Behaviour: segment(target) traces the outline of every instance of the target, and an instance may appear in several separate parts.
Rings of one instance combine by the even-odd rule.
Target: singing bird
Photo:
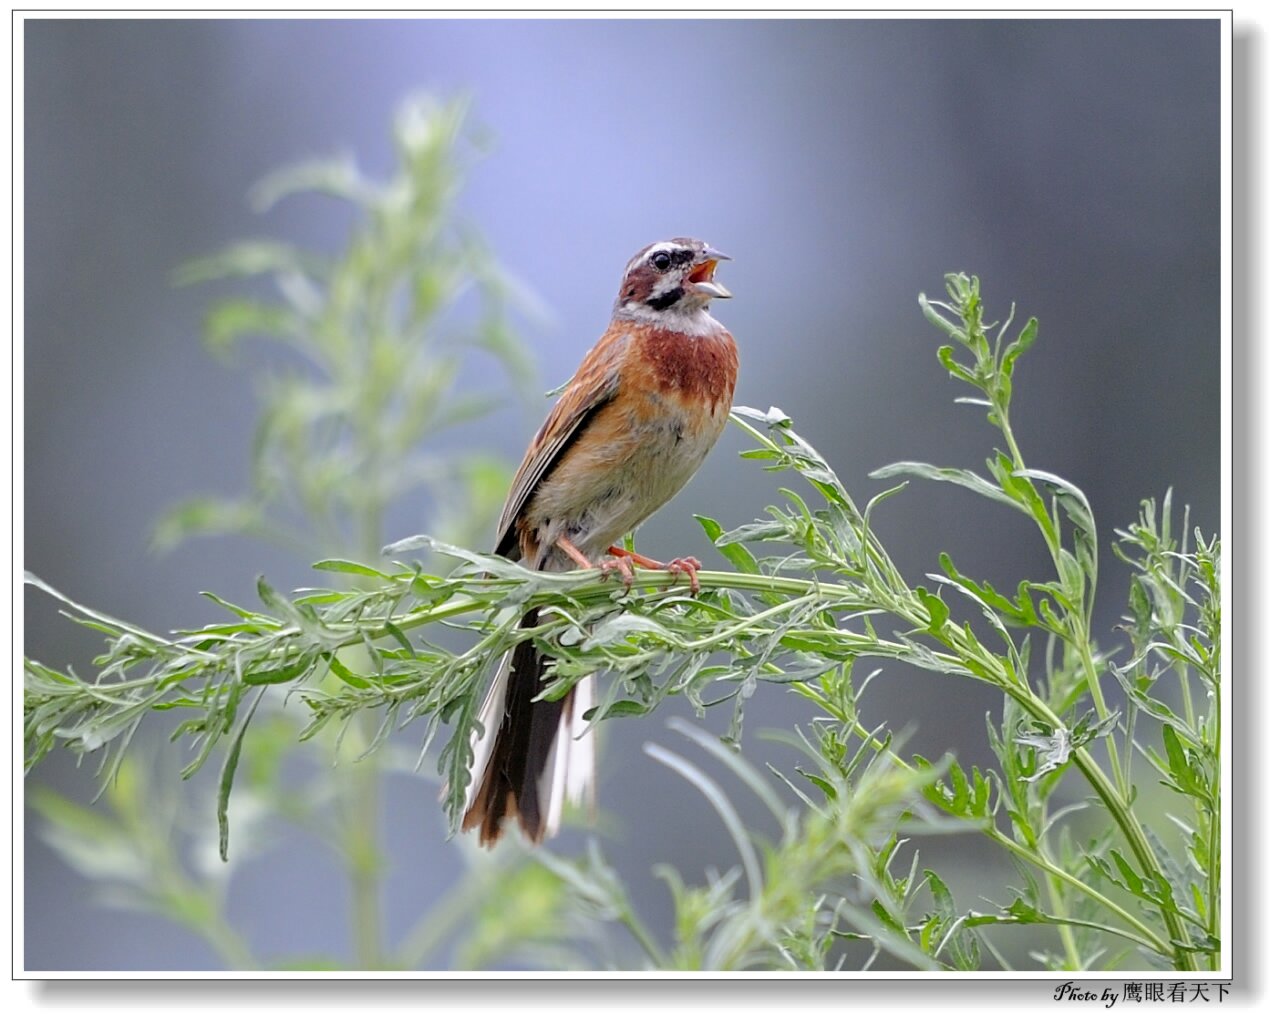
[[[665,564],[617,547],[618,543],[686,485],[726,426],[737,378],[738,358],[733,336],[707,310],[712,300],[732,296],[714,277],[718,263],[729,257],[700,240],[678,238],[649,245],[628,261],[608,328],[583,361],[534,437],[515,476],[499,523],[496,552],[535,570],[564,571],[585,567],[617,572],[630,584],[633,565],[685,574],[696,593],[698,560],[682,557]],[[529,640],[504,657],[479,715],[483,729],[475,735],[462,830],[478,828],[481,845],[496,844],[509,817],[534,844],[557,831],[565,802],[576,804],[593,793],[594,751],[583,713],[594,704],[593,677],[582,679],[559,702],[533,701],[542,688],[545,660]],[[525,629],[536,625],[536,610],[521,619]]]

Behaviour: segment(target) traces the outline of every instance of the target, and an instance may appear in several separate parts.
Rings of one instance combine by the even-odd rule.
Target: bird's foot
[[[612,546],[607,550],[610,555],[620,559],[624,559],[637,566],[648,569],[664,569],[676,577],[683,573],[689,577],[691,592],[696,595],[701,590],[696,571],[702,568],[700,561],[692,556],[676,558],[666,563],[616,546]]]
[[[631,589],[635,579],[633,562],[638,561],[637,557],[621,549],[612,547],[608,549],[608,555],[597,564],[591,562],[568,538],[562,537],[557,542],[558,547],[577,565],[584,569],[599,568],[602,576],[607,578],[610,573],[615,572],[619,574],[627,591]],[[639,563],[644,567],[648,567],[645,563],[653,560],[646,560]]]
[[[696,595],[701,591],[697,573],[702,567],[699,559],[690,556],[676,558],[665,564],[665,568],[676,578],[682,573],[688,576],[691,592]]]
[[[631,559],[627,556],[610,554],[598,563],[602,576],[606,577],[612,572],[617,572],[621,577],[626,590],[630,591],[635,579],[634,570]]]

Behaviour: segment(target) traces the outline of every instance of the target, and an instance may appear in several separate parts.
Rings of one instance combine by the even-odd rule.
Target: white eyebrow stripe
[[[678,249],[682,246],[667,240],[653,244],[636,256],[628,265],[626,271],[630,272],[656,253],[663,251],[670,252]]]

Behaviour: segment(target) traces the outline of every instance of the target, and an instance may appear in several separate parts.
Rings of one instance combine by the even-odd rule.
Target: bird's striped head
[[[685,238],[677,238],[651,244],[635,255],[627,265],[615,306],[615,313],[621,316],[654,323],[678,325],[680,319],[692,317],[703,311],[713,299],[731,297],[730,291],[714,279],[717,263],[728,260],[729,256],[701,241]]]

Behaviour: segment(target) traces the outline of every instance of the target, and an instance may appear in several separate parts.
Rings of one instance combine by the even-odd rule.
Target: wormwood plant
[[[648,752],[693,782],[728,826],[742,866],[691,888],[669,867],[658,870],[672,893],[676,922],[667,946],[643,926],[625,888],[596,846],[576,862],[540,852],[538,858],[591,921],[621,924],[655,968],[820,968],[892,958],[919,968],[1218,968],[1220,959],[1221,697],[1219,546],[1173,519],[1170,499],[1143,504],[1138,522],[1116,535],[1115,554],[1133,571],[1126,655],[1098,650],[1093,615],[1101,545],[1088,499],[1068,481],[1024,463],[1010,420],[1013,369],[1037,338],[1034,318],[1008,339],[1014,315],[998,326],[985,322],[977,278],[952,274],[944,301],[920,300],[924,314],[947,336],[938,358],[950,375],[972,387],[1001,441],[984,472],[899,462],[873,476],[937,479],[966,488],[1037,528],[1052,571],[1006,592],[967,574],[945,553],[923,583],[904,579],[872,527],[872,514],[905,480],[860,505],[784,412],[737,408],[735,420],[752,441],[744,457],[805,482],[808,497],[786,487],[764,518],[729,530],[707,517],[699,522],[734,570],[702,572],[698,598],[660,572],[640,571],[630,591],[594,572],[547,575],[423,535],[391,544],[380,559],[326,558],[315,567],[330,580],[287,597],[261,583],[262,609],[224,604],[232,620],[168,636],[154,634],[58,597],[76,618],[109,638],[95,683],[29,661],[27,668],[27,748],[32,763],[59,743],[81,753],[126,743],[136,718],[157,709],[178,711],[198,762],[225,743],[219,810],[224,812],[256,696],[283,686],[306,716],[299,733],[304,741],[372,718],[370,752],[402,726],[420,725],[423,755],[436,745],[450,823],[457,826],[478,708],[489,674],[505,651],[530,635],[554,661],[545,697],[555,699],[588,672],[612,676],[593,723],[648,713],[671,694],[685,695],[700,718],[712,703],[732,701],[728,732],[721,741],[686,723],[678,726],[704,753],[727,766],[773,814],[780,830],[774,838],[747,833],[728,795],[698,764],[658,746]],[[981,682],[1000,690],[1004,713],[988,723],[992,765],[902,756],[885,727],[861,715],[855,668],[880,659],[902,661],[950,681]],[[788,739],[806,761],[792,774],[755,772],[735,752],[747,703],[760,682],[783,682],[820,712],[807,730]],[[1009,859],[1012,889],[987,891],[983,911],[959,906],[943,877],[900,851],[907,835],[984,835]],[[1053,929],[1057,946],[1008,959],[991,932],[1007,925]],[[455,562],[446,572],[414,559],[427,554]],[[460,650],[441,637],[460,630],[471,638]],[[535,607],[542,622],[531,632],[518,624]]]
[[[461,103],[421,99],[405,104],[394,125],[396,168],[386,180],[367,177],[350,158],[318,160],[277,172],[252,189],[251,200],[260,212],[287,198],[336,201],[355,222],[345,248],[324,254],[274,240],[249,240],[185,266],[176,274],[181,284],[222,282],[235,288],[213,304],[205,322],[204,341],[213,354],[229,359],[249,344],[273,356],[257,370],[262,411],[252,447],[252,490],[238,498],[198,496],[164,514],[154,538],[162,549],[194,536],[236,532],[284,544],[311,559],[325,552],[374,559],[387,538],[385,515],[394,504],[410,499],[434,531],[464,542],[480,540],[504,493],[511,466],[478,449],[459,451],[458,427],[528,391],[529,364],[509,324],[511,305],[527,311],[529,302],[452,210],[463,174],[474,152]],[[43,834],[65,860],[93,882],[96,895],[107,902],[157,913],[196,932],[233,968],[417,966],[431,954],[444,930],[480,965],[490,956],[457,928],[464,916],[428,912],[395,950],[384,944],[381,898],[387,871],[378,825],[383,782],[388,774],[414,774],[414,754],[396,746],[368,756],[373,717],[358,718],[338,740],[336,730],[302,744],[281,698],[245,682],[228,696],[221,721],[186,719],[174,736],[195,732],[200,748],[182,770],[184,778],[199,770],[220,738],[229,737],[234,750],[223,762],[219,811],[197,811],[155,774],[176,756],[147,747],[124,756],[134,732],[153,707],[185,712],[204,695],[180,680],[163,702],[128,703],[138,685],[103,661],[104,674],[123,682],[93,687],[123,710],[81,730],[79,749],[104,748],[104,810],[90,810],[37,785],[30,800],[47,821]],[[315,954],[260,960],[225,913],[228,810],[237,814],[237,866],[280,836],[280,821],[313,837],[339,861],[347,878],[355,965]],[[487,893],[516,895],[529,866],[498,858],[474,869],[456,893],[478,908]],[[465,388],[458,380],[469,357],[500,366],[492,392]],[[363,647],[344,652],[352,667],[369,667]],[[55,676],[32,663],[27,674],[38,684]],[[335,675],[315,678],[319,688],[343,682]],[[53,740],[64,722],[55,721],[42,736]]]

